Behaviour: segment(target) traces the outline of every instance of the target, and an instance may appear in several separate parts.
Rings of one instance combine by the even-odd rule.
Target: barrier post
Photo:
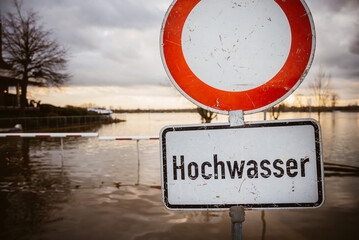
[[[60,138],[61,146],[61,167],[65,166],[64,165],[64,160],[63,162],[64,158],[63,143],[63,137]]]
[[[140,163],[139,148],[139,141],[141,140],[137,139],[136,142],[137,157],[138,165],[137,172],[138,170],[137,179],[137,185],[139,185],[140,181]]]

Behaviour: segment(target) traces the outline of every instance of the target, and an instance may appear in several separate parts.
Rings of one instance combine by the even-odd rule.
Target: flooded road
[[[63,156],[61,152],[60,139],[50,138],[42,139],[0,139],[0,239],[184,239],[230,239],[231,225],[228,212],[169,211],[164,207],[161,197],[160,161],[159,142],[155,140],[138,142],[134,141],[100,141],[96,138],[65,138]],[[357,227],[359,223],[359,177],[340,173],[325,176],[325,202],[322,208],[311,210],[287,210],[247,211],[243,229],[243,239],[359,239]],[[322,113],[321,121],[325,162],[350,165],[359,167],[359,113]],[[166,125],[200,123],[200,117],[197,113],[145,114],[118,115],[127,122],[82,129],[76,131],[98,132],[100,136],[119,136],[158,135],[161,128]],[[280,119],[302,118],[309,117],[308,113],[282,113]],[[263,119],[263,114],[246,116],[246,121]],[[220,116],[214,122],[227,122],[227,116]]]

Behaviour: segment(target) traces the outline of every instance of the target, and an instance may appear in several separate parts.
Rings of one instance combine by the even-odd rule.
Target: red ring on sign
[[[287,60],[279,72],[274,77],[264,84],[251,90],[234,92],[221,90],[210,86],[199,79],[191,70],[185,60],[182,48],[182,32],[186,19],[193,9],[201,0],[177,0],[172,7],[165,21],[162,37],[162,43],[163,61],[169,72],[172,78],[181,90],[197,103],[208,107],[212,110],[219,112],[225,112],[239,110],[249,113],[260,111],[272,106],[284,99],[297,88],[305,76],[311,64],[310,60],[314,53],[312,25],[309,18],[310,14],[303,5],[301,0],[292,0],[288,1],[274,0],[281,8],[287,17],[291,30],[292,39],[290,51]]]

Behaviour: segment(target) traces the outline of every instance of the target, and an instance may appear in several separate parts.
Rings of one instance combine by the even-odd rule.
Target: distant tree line
[[[39,108],[28,110],[26,113],[26,117],[47,117],[68,116],[79,116],[98,115],[98,114],[94,112],[90,112],[85,108],[70,106],[60,107],[49,104],[40,104]],[[20,112],[15,109],[13,110],[9,109],[5,109],[7,110],[0,111],[0,118],[19,117],[20,117]]]
[[[197,110],[196,108],[180,109],[142,109],[139,108],[135,109],[110,109],[115,113],[176,113],[181,112],[179,113],[190,112],[197,112]]]
[[[115,113],[169,113],[186,112],[190,112],[194,113],[198,112],[198,108],[176,109],[143,109],[137,108],[139,109],[110,109]],[[353,105],[343,106],[334,106],[336,107],[329,106],[321,107],[312,106],[311,108],[313,112],[317,112],[320,108],[320,111],[325,112],[335,111],[354,112],[359,111],[359,106],[354,104]],[[281,103],[279,109],[280,112],[308,112],[309,107],[307,106],[292,106]],[[278,111],[278,105],[266,111],[272,111],[274,108],[274,111]]]
[[[352,112],[359,112],[359,106],[357,105],[350,105],[346,106],[311,106],[311,111],[314,112],[331,112],[335,111]],[[280,112],[308,112],[309,110],[309,106],[299,106],[301,107],[295,106],[291,106],[284,104],[280,104],[280,108]],[[274,106],[276,107],[271,108],[271,111],[278,111],[279,107],[279,106]]]

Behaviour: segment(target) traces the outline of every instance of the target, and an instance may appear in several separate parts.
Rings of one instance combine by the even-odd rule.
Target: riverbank
[[[102,115],[92,111],[87,111],[87,109],[70,106],[64,107],[58,107],[48,104],[44,104],[38,107],[29,107],[24,109],[16,108],[4,108],[0,109],[0,132],[12,130],[16,131],[25,130],[38,130],[68,127],[89,125],[94,124],[106,124],[126,121],[124,120],[115,118],[111,115]],[[15,126],[21,126],[21,128],[15,128]]]
[[[107,124],[121,122],[126,121],[120,119],[112,118],[111,116],[103,115],[90,115],[86,116],[68,116],[46,117],[32,117],[4,118],[0,118],[0,130],[14,129],[16,125],[21,125],[22,130],[40,130],[57,128],[62,128],[66,127],[67,128],[77,126],[84,126],[94,124]],[[17,129],[18,132],[21,129]]]

